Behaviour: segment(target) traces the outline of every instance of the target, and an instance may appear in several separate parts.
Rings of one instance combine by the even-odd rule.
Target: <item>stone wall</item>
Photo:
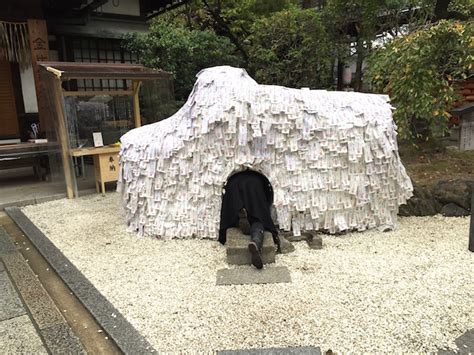
[[[409,199],[406,205],[400,206],[399,213],[400,216],[430,216],[440,213],[445,216],[466,216],[470,214],[471,190],[474,180],[456,179],[458,180],[443,180],[430,187],[419,186],[415,184],[414,187],[413,197]]]

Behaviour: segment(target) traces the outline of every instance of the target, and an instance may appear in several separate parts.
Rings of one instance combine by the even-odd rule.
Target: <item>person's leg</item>
[[[226,232],[228,228],[233,227],[237,227],[239,220],[239,212],[243,207],[243,203],[241,200],[240,193],[238,187],[238,180],[234,179],[229,181],[225,187],[225,192],[222,196],[221,212],[219,232],[219,242],[225,245],[226,239]]]
[[[263,264],[261,254],[263,244],[264,234],[264,229],[263,224],[259,221],[249,216],[248,215],[249,222],[251,225],[250,231],[251,241],[248,246],[249,251],[251,255],[252,264],[258,269],[263,268]]]
[[[237,227],[241,230],[242,233],[246,235],[250,235],[250,229],[251,225],[248,220],[247,215],[247,214],[244,208],[239,211],[239,219]]]
[[[260,174],[253,172],[248,172],[242,180],[241,187],[241,194],[244,207],[247,213],[247,217],[251,225],[255,221],[248,217],[250,216],[262,223],[265,230],[273,232],[276,230],[271,215],[271,197],[270,193],[267,193],[267,186],[265,182],[265,178]]]

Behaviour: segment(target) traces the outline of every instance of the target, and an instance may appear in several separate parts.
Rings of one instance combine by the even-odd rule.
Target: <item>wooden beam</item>
[[[66,117],[62,100],[62,93],[61,80],[56,77],[51,77],[50,79],[54,85],[53,86],[54,103],[57,116],[57,126],[58,138],[60,145],[61,154],[65,179],[67,196],[69,199],[74,198],[75,183],[74,182],[75,178],[72,166],[70,151],[70,147],[67,129],[66,126]]]
[[[98,90],[96,91],[63,91],[63,96],[93,96],[100,95],[119,96],[125,95],[129,96],[132,96],[136,93],[132,90]]]
[[[133,100],[134,116],[135,127],[141,127],[141,118],[140,114],[139,97],[139,90],[141,85],[141,81],[133,81],[132,84],[133,92],[134,92],[133,96]]]
[[[172,73],[154,69],[147,68],[142,65],[119,63],[99,63],[65,62],[42,62],[41,66],[52,72],[49,68],[56,70],[56,73],[60,74],[62,80],[79,79],[123,79],[136,81],[155,80],[161,78],[166,78],[172,76]]]
[[[106,146],[104,147],[100,147],[80,148],[72,149],[71,151],[71,155],[75,157],[87,156],[92,155],[105,154],[118,153],[120,150],[120,146]]]
[[[63,72],[54,68],[50,67],[47,67],[46,70],[52,73],[58,77],[59,78],[61,78],[61,76]]]

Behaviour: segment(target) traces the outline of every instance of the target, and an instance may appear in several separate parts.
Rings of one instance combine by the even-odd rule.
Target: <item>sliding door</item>
[[[15,138],[19,138],[20,136],[19,126],[13,85],[12,78],[11,64],[6,61],[0,61],[0,139]]]

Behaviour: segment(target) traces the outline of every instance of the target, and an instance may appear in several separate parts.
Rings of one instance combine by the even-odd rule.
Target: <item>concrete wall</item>
[[[87,25],[65,25],[59,24],[55,26],[55,32],[64,35],[69,35],[88,36],[100,38],[113,38],[120,39],[123,34],[130,32],[146,32],[149,28],[148,24],[140,22],[121,20],[101,18],[97,16],[90,19]]]
[[[113,38],[120,39],[125,33],[132,32],[145,32],[149,30],[149,25],[141,20],[119,18],[115,19],[100,15],[117,15],[140,16],[140,7],[139,0],[110,0],[93,12],[85,25],[81,24],[66,24],[56,23],[53,30],[56,34],[67,35],[88,36],[102,38]]]
[[[32,67],[30,65],[27,69],[20,73],[22,91],[24,104],[25,113],[38,113],[38,107],[36,95],[35,85]]]
[[[22,72],[20,72],[21,84],[25,113],[38,113],[38,106],[34,79],[32,67],[30,66]],[[58,52],[55,50],[49,50],[49,61],[58,61]]]
[[[98,11],[99,12],[114,14],[126,15],[135,16],[140,16],[140,11],[139,0],[109,0],[107,3],[99,8]]]

